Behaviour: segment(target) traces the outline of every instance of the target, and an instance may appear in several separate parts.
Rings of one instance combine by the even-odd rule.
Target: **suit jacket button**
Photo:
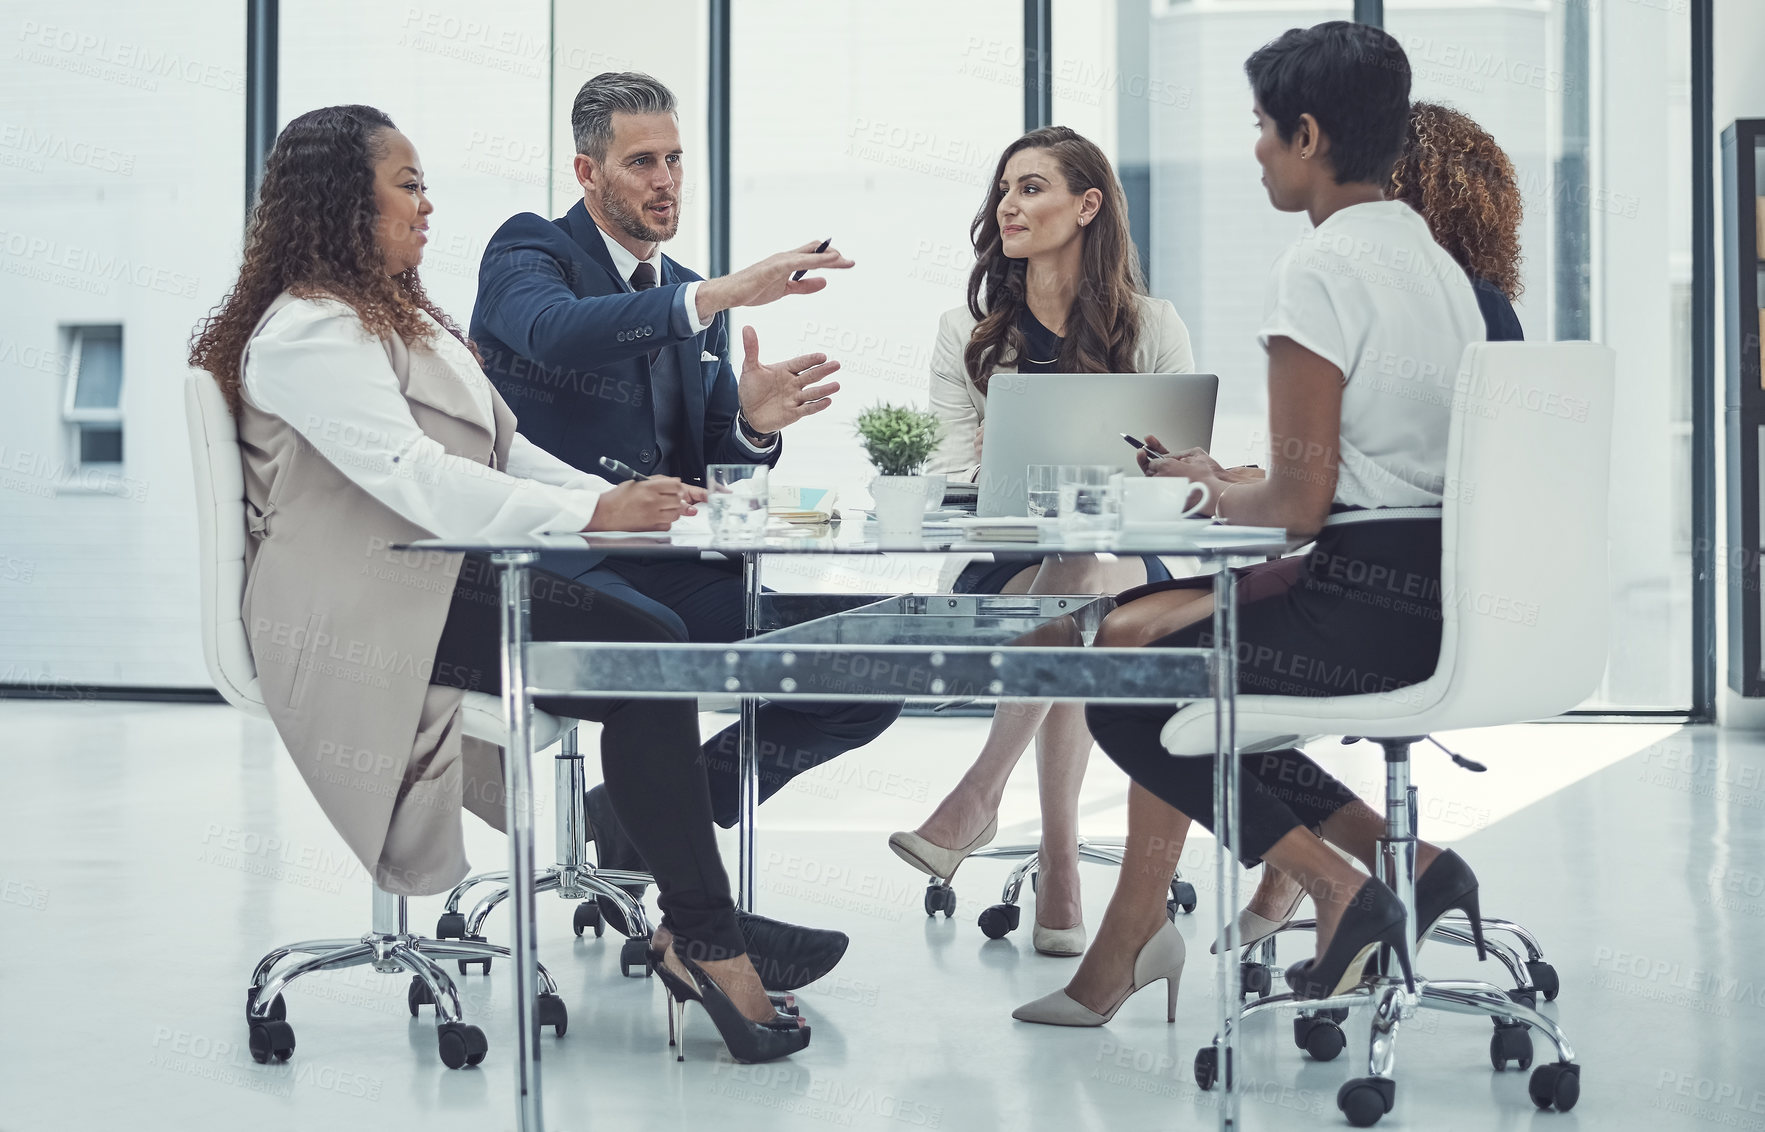
[[[655,457],[654,451],[645,449],[640,452],[639,457],[641,461],[647,464],[653,461]]]

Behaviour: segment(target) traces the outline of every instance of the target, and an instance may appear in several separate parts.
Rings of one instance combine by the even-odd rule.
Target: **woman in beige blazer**
[[[547,530],[659,530],[705,496],[670,477],[613,486],[557,460],[522,437],[456,324],[427,298],[418,276],[431,210],[417,152],[384,114],[366,106],[338,106],[302,114],[284,128],[268,158],[236,285],[195,336],[190,361],[217,378],[238,419],[250,534],[243,612],[266,706],[290,754],[327,816],[383,889],[406,894],[437,894],[466,875],[459,811],[463,805],[499,827],[502,810],[498,751],[461,738],[463,690],[499,691],[500,673],[491,572],[484,560],[389,549],[417,538],[521,537]],[[609,797],[657,881],[663,915],[651,959],[678,1001],[701,1000],[738,1059],[782,1057],[808,1045],[808,1027],[774,1008],[748,958],[715,839],[694,701],[540,699],[543,710],[602,722],[602,763]],[[671,641],[671,630],[640,611],[557,575],[535,572],[531,607],[535,640]]]
[[[989,383],[1019,373],[1191,372],[1194,362],[1186,327],[1170,303],[1147,295],[1128,227],[1125,199],[1107,157],[1093,143],[1064,126],[1032,130],[1005,149],[970,234],[978,259],[969,279],[967,303],[942,316],[932,360],[931,405],[945,425],[942,441],[927,470],[974,481],[979,475]],[[964,858],[993,839],[1004,785],[1032,738],[1036,738],[1042,818],[1034,945],[1043,954],[1074,957],[1085,949],[1077,866],[1077,801],[1092,742],[1080,704],[1000,703],[980,757],[919,829],[890,836],[896,854],[930,875],[949,879]],[[996,555],[994,562],[966,567],[954,587],[963,592],[1115,593],[1169,575],[1155,557],[1102,560],[1095,556]]]

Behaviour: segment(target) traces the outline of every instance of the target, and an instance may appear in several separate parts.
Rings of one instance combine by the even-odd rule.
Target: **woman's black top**
[[[1475,276],[1470,276],[1476,298],[1486,325],[1486,340],[1491,342],[1504,341],[1523,341],[1523,333],[1520,323],[1507,296],[1491,282]]]
[[[1022,309],[1018,321],[1018,327],[1024,337],[1025,345],[1023,356],[1018,359],[1017,372],[1028,374],[1059,372],[1059,356],[1063,339],[1055,334],[1034,317],[1026,304]]]

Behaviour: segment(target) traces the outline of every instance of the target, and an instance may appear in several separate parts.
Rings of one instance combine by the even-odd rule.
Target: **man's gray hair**
[[[677,116],[677,101],[672,91],[652,76],[637,72],[605,72],[590,79],[582,86],[573,103],[571,120],[576,151],[594,159],[597,163],[604,162],[608,146],[614,137],[612,119],[615,113],[646,114],[666,113]]]

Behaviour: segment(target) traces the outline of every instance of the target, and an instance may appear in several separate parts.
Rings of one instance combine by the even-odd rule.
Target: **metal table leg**
[[[504,759],[506,822],[510,847],[509,882],[512,899],[511,961],[515,1002],[517,1129],[521,1132],[544,1132],[536,1012],[538,986],[534,875],[531,704],[527,689],[525,649],[529,638],[529,568],[539,556],[530,550],[493,553],[492,561],[501,567],[503,708],[508,738]]]
[[[749,912],[755,911],[756,870],[755,828],[759,798],[759,770],[757,760],[756,715],[759,704],[756,699],[744,695],[741,701],[738,737],[738,869],[736,900],[739,909]],[[751,552],[743,554],[744,622],[748,636],[753,636],[759,629],[760,570],[759,553]]]
[[[1220,1132],[1234,1132],[1240,1127],[1235,1055],[1242,1008],[1239,974],[1237,911],[1239,906],[1240,784],[1240,761],[1236,756],[1235,716],[1237,611],[1235,578],[1227,561],[1214,578],[1214,690],[1216,727],[1214,811],[1216,839],[1216,931],[1220,941],[1216,966],[1216,1056],[1221,1088],[1218,1122]]]

